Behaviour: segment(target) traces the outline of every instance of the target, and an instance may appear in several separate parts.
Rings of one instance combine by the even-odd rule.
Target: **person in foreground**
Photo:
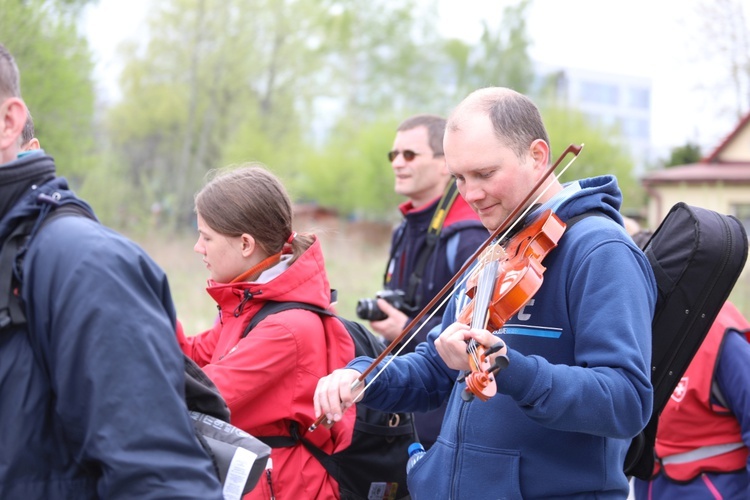
[[[9,249],[8,238],[21,221],[37,214],[46,204],[75,205],[92,216],[68,216],[52,219],[34,235],[23,259],[21,293],[27,323],[16,320],[0,309],[0,489],[2,499],[165,499],[222,499],[222,490],[212,464],[195,435],[185,401],[184,358],[174,337],[175,314],[166,276],[141,248],[94,220],[89,206],[73,194],[64,178],[55,176],[55,163],[42,149],[21,154],[21,133],[27,121],[27,109],[21,97],[19,72],[11,54],[0,44],[0,244]],[[11,263],[3,261],[0,276],[9,276]],[[0,294],[10,295],[10,288],[0,290]]]
[[[468,302],[464,279],[460,280],[445,312],[440,331],[434,329],[413,353],[389,359],[392,363],[363,394],[362,404],[375,408],[403,411],[424,411],[438,406],[446,397],[450,399],[438,440],[409,473],[408,486],[413,498],[507,498],[626,498],[630,488],[622,467],[630,440],[646,426],[652,410],[652,388],[649,377],[650,357],[650,327],[656,299],[655,281],[648,261],[623,228],[620,213],[621,193],[613,176],[584,179],[563,185],[551,175],[528,218],[532,220],[549,207],[564,221],[586,212],[604,215],[583,218],[563,234],[557,247],[544,258],[543,284],[536,294],[496,332],[474,329],[456,320]],[[549,139],[537,107],[526,97],[508,88],[484,88],[471,93],[450,115],[444,141],[445,158],[461,193],[490,231],[494,231],[526,196],[550,165]],[[486,401],[464,401],[465,382],[454,382],[463,370],[469,370],[466,341],[471,338],[488,349],[502,340],[507,347],[489,358],[505,353],[510,364],[496,375],[497,394]],[[361,391],[350,386],[372,360],[358,357],[345,367],[321,379],[315,393],[315,412],[334,422],[341,419]],[[371,382],[380,366],[365,379]]]
[[[180,327],[177,333],[183,351],[199,365],[213,381],[229,406],[232,424],[258,438],[290,435],[290,422],[297,422],[304,431],[315,419],[312,398],[318,379],[336,368],[342,367],[355,356],[353,342],[344,328],[336,331],[325,329],[321,317],[313,311],[293,309],[270,315],[244,336],[246,326],[267,301],[309,303],[324,309],[330,307],[331,293],[320,243],[313,234],[297,234],[293,229],[292,204],[281,182],[270,172],[257,164],[219,172],[194,198],[199,238],[193,249],[202,256],[210,274],[207,291],[219,306],[219,318],[212,328],[194,337],[186,337]],[[339,498],[338,484],[302,444],[292,447],[272,448],[271,467],[245,499],[278,499]],[[307,438],[328,454],[344,449],[351,443],[355,415],[353,413],[331,428],[308,434]]]
[[[710,498],[750,498],[750,369],[750,342],[750,324],[733,303],[726,301],[696,354],[660,415],[655,444],[656,463],[653,477],[648,481],[634,479],[634,491],[636,500]]]
[[[472,256],[489,235],[477,216],[455,189],[454,182],[446,167],[443,152],[443,142],[446,120],[440,116],[421,114],[407,118],[398,126],[392,150],[388,154],[395,175],[395,192],[408,198],[399,208],[403,216],[402,222],[393,232],[389,258],[383,284],[384,289],[403,294],[403,301],[409,308],[406,313],[380,297],[376,302],[387,318],[369,323],[372,330],[380,334],[388,343],[392,342],[445,285],[466,260]],[[445,410],[444,405],[432,412],[415,414],[415,423],[420,441],[427,450],[436,440]],[[419,329],[414,342],[407,344],[402,352],[412,352],[419,341],[425,340],[430,330],[439,325],[445,306],[438,304],[413,329]]]

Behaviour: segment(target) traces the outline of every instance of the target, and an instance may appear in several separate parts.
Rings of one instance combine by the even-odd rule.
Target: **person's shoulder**
[[[56,217],[38,231],[29,247],[28,257],[41,265],[47,263],[63,271],[85,266],[92,268],[112,266],[135,265],[155,265],[146,252],[135,242],[116,231],[94,220],[81,216]]]
[[[563,235],[564,239],[567,235],[568,242],[573,239],[593,244],[610,240],[632,243],[632,239],[627,233],[622,225],[605,213],[596,211],[592,211],[566,218],[563,222],[566,226]]]
[[[458,231],[473,231],[483,235],[485,238],[489,236],[489,232],[482,224],[477,214],[460,195],[455,201],[446,215],[443,224],[443,231],[449,234]]]

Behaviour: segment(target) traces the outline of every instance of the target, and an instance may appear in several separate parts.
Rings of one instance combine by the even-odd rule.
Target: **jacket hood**
[[[71,203],[77,204],[88,211],[94,217],[94,212],[86,202],[76,197],[73,191],[69,189],[67,180],[62,177],[55,177],[38,186],[32,182],[10,210],[6,213],[1,215],[0,222],[0,239],[4,238],[10,233],[20,220],[36,215],[46,210],[50,210],[54,207]],[[54,167],[50,157],[42,156],[43,177],[49,179],[48,162]]]
[[[622,225],[624,221],[619,211],[622,201],[622,195],[615,177],[611,174],[577,181],[580,188],[565,199],[561,201],[555,213],[564,221],[575,216],[588,212],[595,211],[600,212]],[[566,188],[572,185],[566,184]]]
[[[259,305],[268,300],[283,302],[295,301],[309,303],[326,309],[331,302],[330,291],[330,286],[326,272],[322,248],[316,236],[315,241],[295,262],[290,265],[288,255],[283,256],[279,263],[263,272],[257,281],[222,284],[209,279],[207,291],[221,307],[237,303],[244,305],[249,301],[257,301]]]

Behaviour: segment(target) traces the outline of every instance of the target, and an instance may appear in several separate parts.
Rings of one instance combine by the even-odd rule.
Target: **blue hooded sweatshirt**
[[[508,345],[509,366],[496,376],[498,394],[486,401],[461,399],[466,383],[453,383],[460,373],[447,367],[434,347],[437,330],[411,354],[397,357],[367,390],[362,404],[382,410],[423,411],[438,406],[445,398],[451,397],[438,440],[409,473],[408,486],[413,499],[479,499],[626,498],[630,488],[622,467],[631,438],[646,426],[652,411],[652,388],[649,375],[651,352],[651,324],[656,298],[656,285],[648,260],[622,227],[620,212],[621,194],[614,176],[603,176],[572,183],[548,204],[563,221],[584,213],[598,212],[606,217],[584,217],[568,230],[542,263],[546,268],[540,290],[495,333]],[[458,286],[443,317],[442,331],[453,323],[468,300],[463,286]],[[366,358],[356,358],[348,367],[363,371],[370,364]],[[377,368],[366,378],[368,383],[378,374]]]

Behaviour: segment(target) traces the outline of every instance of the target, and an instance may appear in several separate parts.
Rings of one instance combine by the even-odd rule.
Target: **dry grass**
[[[356,303],[360,298],[373,297],[380,288],[388,254],[391,227],[385,224],[371,223],[356,223],[331,218],[315,219],[297,217],[295,230],[302,232],[313,232],[320,238],[332,287],[338,290],[339,302],[337,308],[338,313],[347,318],[356,319],[355,310]],[[168,276],[178,316],[188,334],[198,333],[210,328],[216,316],[216,304],[204,289],[208,275],[199,255],[192,250],[198,233],[188,233],[167,236],[154,233],[143,236],[130,236],[138,243],[164,268]]]

